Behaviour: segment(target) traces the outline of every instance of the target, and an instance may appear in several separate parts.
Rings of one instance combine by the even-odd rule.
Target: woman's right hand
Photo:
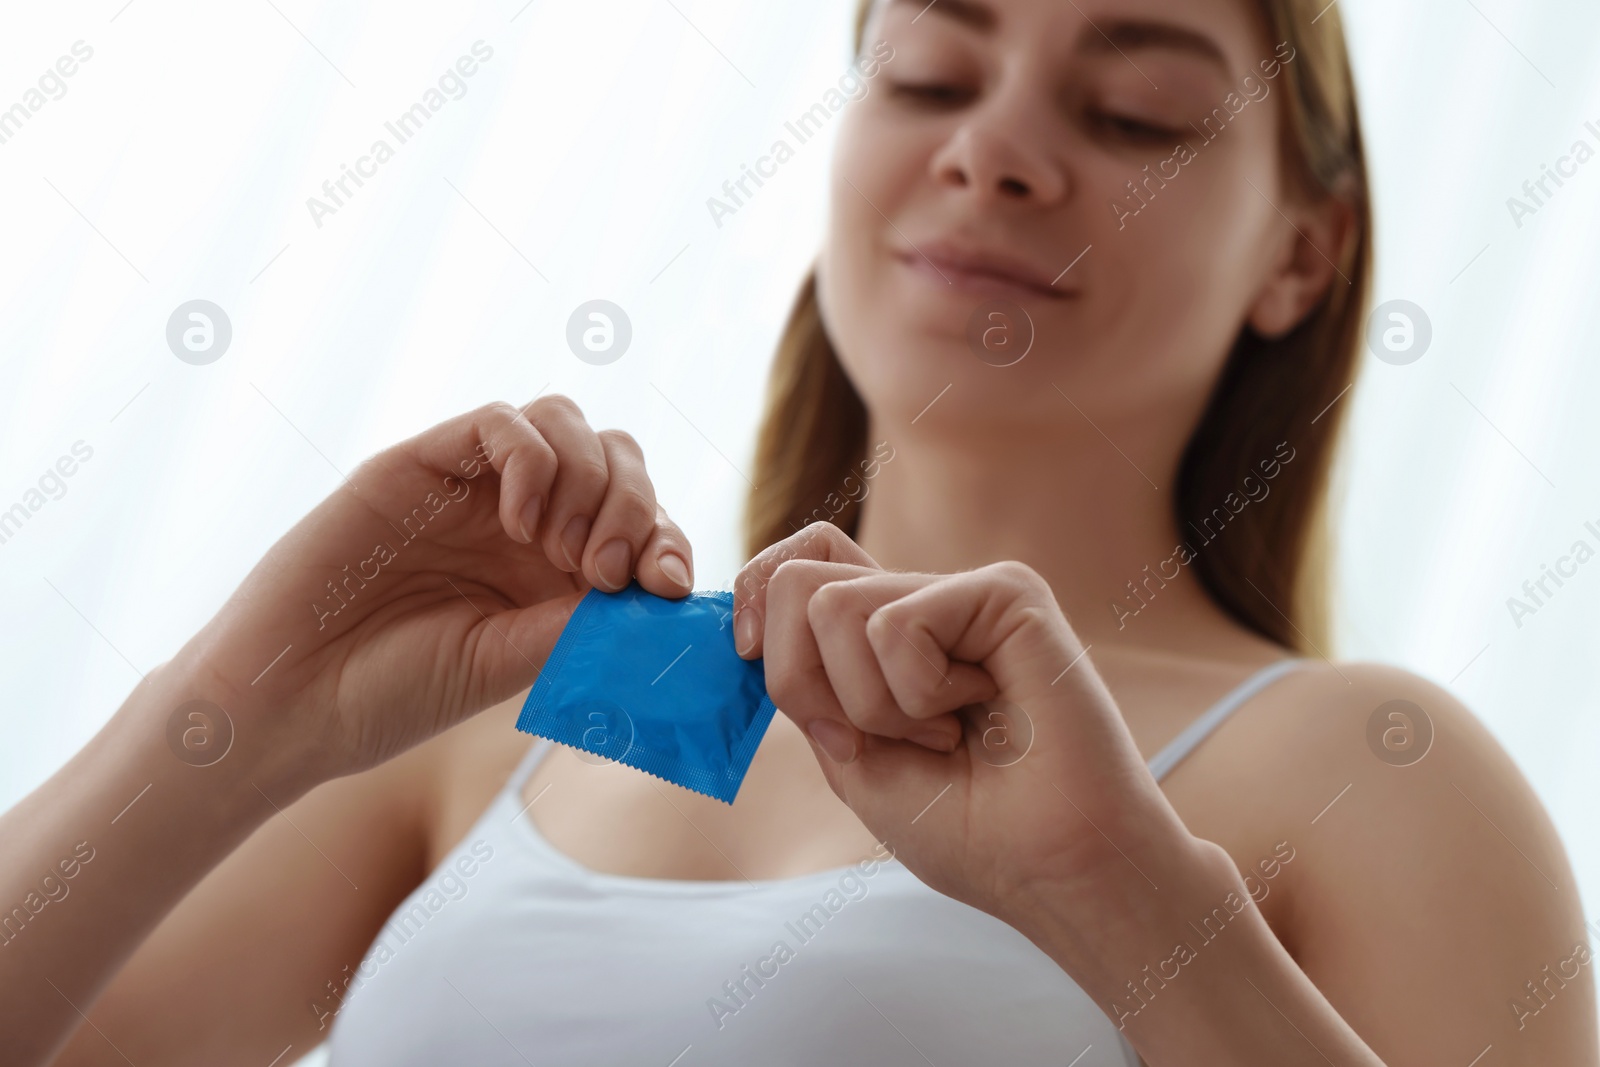
[[[687,539],[658,504],[637,443],[621,430],[592,431],[572,400],[547,395],[521,409],[499,402],[459,416],[374,455],[272,547],[214,618],[162,670],[173,681],[220,705],[252,759],[266,764],[268,778],[299,789],[375,765],[530,686],[575,605],[592,586],[616,591],[636,575],[644,589],[674,598],[692,590],[692,555]]]
[[[244,1020],[224,1045],[264,1062],[287,1041],[306,1038],[303,1011],[285,1014],[277,997],[336,970],[405,892],[426,829],[428,779],[402,774],[397,781],[358,777],[291,819],[282,812],[321,783],[371,767],[528,688],[584,592],[622,587],[633,577],[656,594],[676,598],[692,590],[691,546],[659,507],[637,445],[621,431],[592,431],[572,401],[552,395],[519,409],[496,403],[454,418],[373,456],[271,547],[217,614],[169,661],[152,670],[92,739],[44,783],[0,817],[0,908],[11,908],[0,948],[0,1063],[31,1067],[52,1061],[102,992],[161,922],[168,931],[155,954],[141,957],[138,981],[189,990],[182,1021],[155,1018],[158,1000],[122,985],[123,1039],[167,1062],[212,1062],[217,1056],[216,1030],[189,1033],[210,1007]],[[229,898],[259,900],[289,885],[305,891],[331,876],[338,898],[312,902],[288,925],[229,905]],[[290,839],[268,830],[250,856],[192,904],[185,899],[242,844],[278,817],[291,824]],[[218,943],[259,951],[243,985]],[[72,1062],[104,1061],[98,1032]],[[318,878],[295,865],[313,845]],[[331,857],[313,839],[344,841]]]

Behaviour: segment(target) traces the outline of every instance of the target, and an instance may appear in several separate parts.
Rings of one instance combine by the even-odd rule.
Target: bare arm
[[[1285,870],[1295,902],[1286,934],[1305,972],[1387,1063],[1452,1062],[1488,1067],[1599,1064],[1594,972],[1577,882],[1555,828],[1521,772],[1481,723],[1447,691],[1398,669],[1360,663],[1343,668],[1355,690],[1336,713],[1309,718],[1304,725],[1305,763],[1322,794],[1305,806],[1318,811],[1348,783],[1350,789],[1304,834],[1301,857]],[[1389,764],[1369,750],[1365,728],[1373,712],[1396,699],[1421,707],[1433,732],[1432,746],[1421,760],[1407,764],[1415,751]],[[1385,718],[1392,730],[1408,729],[1403,720]]]
[[[190,982],[172,975],[227,973],[194,1002],[233,1006],[254,981],[282,985],[357,955],[409,879],[417,876],[415,812],[387,814],[367,790],[384,794],[387,774],[316,788],[370,770],[528,687],[575,604],[592,587],[619,589],[632,577],[660,596],[680,596],[692,589],[689,546],[656,502],[637,445],[623,433],[591,430],[570,400],[545,396],[524,410],[498,403],[452,419],[378,454],[275,544],[214,619],[166,664],[152,671],[101,731],[53,777],[0,820],[0,1062],[21,1067],[49,1062],[158,923],[184,901],[138,966],[151,981]],[[154,1049],[188,1049],[217,1028],[178,1009],[149,1011],[146,989],[114,1000]],[[267,937],[282,908],[302,906],[267,892],[277,878],[286,893],[334,890],[308,932]],[[244,1015],[251,1050],[284,1034],[269,1006]],[[364,797],[369,802],[366,841],[344,814],[317,816]],[[192,748],[197,706],[226,746]],[[261,946],[262,961],[239,960],[206,939],[212,935],[235,947]],[[332,875],[303,854],[324,833]],[[257,830],[245,854],[187,895]],[[291,807],[311,824],[295,830]],[[330,941],[293,960],[320,936]]]
[[[1481,724],[1447,692],[1403,671],[1372,665],[1346,665],[1326,694],[1273,724],[1273,734],[1261,739],[1263,788],[1279,807],[1281,839],[1293,843],[1293,863],[1268,867],[1292,902],[1276,934],[1249,900],[1262,875],[1247,883],[1224,853],[1211,863],[1183,861],[1177,848],[1127,849],[1163,890],[1147,892],[1131,877],[1097,956],[1118,964],[1087,984],[1151,1063],[1377,1064],[1437,1063],[1591,1067],[1598,1063],[1593,967],[1575,881],[1558,837],[1526,781]],[[1368,746],[1368,719],[1392,700],[1404,700],[1427,715],[1393,728],[1433,731],[1432,747],[1423,758],[1385,760]],[[1060,960],[1079,959],[1075,919],[1038,900],[1033,911],[1035,941]]]
[[[228,783],[218,774],[199,806],[187,801],[182,777],[202,779],[226,765],[192,769],[161,748],[143,796],[112,825],[109,820],[143,785],[127,790],[84,836],[94,850],[59,901],[50,903],[13,941],[7,953],[42,946],[24,959],[33,999],[5,1034],[39,1029],[40,1011],[65,1012],[76,1031],[55,1062],[62,1065],[268,1063],[290,1048],[284,1063],[304,1054],[328,1035],[312,1004],[339,1006],[325,986],[353,968],[390,911],[424,876],[425,810],[433,803],[435,750],[450,741],[453,731],[373,770],[318,785],[297,801],[275,795],[265,778],[256,780],[282,812],[247,783],[239,809],[251,836],[206,874],[207,854],[192,842],[174,859],[174,847],[195,833],[196,812],[208,804],[224,805],[245,773]],[[97,964],[123,962],[96,998],[92,983]],[[95,954],[50,952],[70,937],[95,946]],[[184,895],[183,862],[204,876]],[[84,825],[65,817],[55,823],[57,840],[69,825]],[[158,778],[168,762],[187,774]],[[57,809],[64,817],[73,800],[70,789]],[[232,828],[224,823],[216,841],[225,843]],[[116,732],[109,730],[96,742],[110,744]],[[81,757],[92,767],[93,743]],[[119,940],[114,960],[104,955]],[[83,1025],[75,1008],[94,1021]]]
[[[32,1064],[50,1059],[109,981],[161,919],[218,863],[275,813],[267,798],[286,808],[307,790],[268,751],[240,736],[228,757],[212,767],[198,768],[178,760],[165,744],[167,714],[190,699],[207,699],[207,694],[171,663],[153,671],[105,727],[52,778],[0,819],[7,861],[0,869],[0,899],[11,904],[0,961],[0,1040],[7,1063]],[[60,895],[34,913],[38,901]]]

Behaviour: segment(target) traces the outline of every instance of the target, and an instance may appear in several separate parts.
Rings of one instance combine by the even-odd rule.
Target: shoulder
[[[1318,787],[1327,795],[1307,816],[1331,831],[1345,821],[1333,815],[1346,802],[1371,814],[1387,809],[1386,824],[1398,835],[1459,830],[1483,823],[1486,815],[1496,814],[1532,832],[1547,824],[1542,806],[1511,758],[1478,717],[1447,688],[1402,668],[1381,663],[1313,661],[1283,680],[1257,723],[1280,754],[1281,780],[1305,781],[1308,803],[1318,800]],[[1382,828],[1374,826],[1364,832],[1369,845]]]
[[[1264,693],[1247,732],[1251,757],[1263,761],[1262,775],[1282,800],[1281,830],[1296,829],[1330,853],[1360,850],[1366,857],[1324,875],[1332,884],[1359,877],[1359,871],[1388,862],[1404,863],[1416,878],[1445,873],[1453,866],[1482,865],[1485,850],[1497,840],[1507,862],[1480,876],[1535,881],[1549,889],[1566,862],[1545,811],[1513,760],[1476,715],[1445,687],[1404,669],[1380,663],[1312,661]]]
[[[1282,866],[1270,920],[1292,956],[1375,1050],[1406,1060],[1442,1046],[1416,1042],[1454,1034],[1466,1020],[1488,1033],[1463,1059],[1464,1063],[1491,1041],[1512,1040],[1548,1002],[1529,996],[1524,985],[1553,965],[1581,987],[1562,1002],[1567,1024],[1542,1022],[1543,1040],[1558,1042],[1592,1024],[1594,999],[1588,956],[1578,889],[1558,834],[1532,788],[1489,729],[1448,689],[1401,668],[1377,663],[1316,661],[1289,675],[1261,695],[1228,759],[1253,763],[1252,808],[1234,808],[1258,850],[1264,840],[1288,842],[1295,860]],[[1405,1024],[1385,1018],[1399,1002],[1409,1005]]]
[[[1447,688],[1405,669],[1376,662],[1331,662],[1313,659],[1284,678],[1266,700],[1276,740],[1284,746],[1286,756],[1350,774],[1352,781],[1366,781],[1376,786],[1418,784],[1415,779],[1437,779],[1441,774],[1518,777],[1509,757],[1476,715]]]

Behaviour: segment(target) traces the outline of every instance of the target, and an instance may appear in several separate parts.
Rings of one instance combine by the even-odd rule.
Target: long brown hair
[[[1280,139],[1286,171],[1298,188],[1314,196],[1338,196],[1354,211],[1354,238],[1341,250],[1325,250],[1341,272],[1317,307],[1288,335],[1271,341],[1244,325],[1180,461],[1172,502],[1179,530],[1199,529],[1255,468],[1288,441],[1293,459],[1279,467],[1271,492],[1230,516],[1228,535],[1209,542],[1190,564],[1211,596],[1241,624],[1285,646],[1310,654],[1331,655],[1330,557],[1334,459],[1350,405],[1343,395],[1357,371],[1371,267],[1371,219],[1362,137],[1344,38],[1337,11],[1316,12],[1323,0],[1258,0],[1272,42],[1287,42],[1295,51],[1282,68],[1287,84]],[[858,503],[842,490],[866,456],[867,411],[836,357],[819,316],[814,269],[803,282],[778,345],[756,446],[754,487],[747,498],[744,521],[747,554],[753,555],[818,517],[827,517],[853,536],[859,516]],[[858,54],[872,0],[861,0],[854,29]]]

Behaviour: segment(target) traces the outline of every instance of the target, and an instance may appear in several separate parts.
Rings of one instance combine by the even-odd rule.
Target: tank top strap
[[[504,787],[505,792],[515,795],[520,791],[544,755],[554,746],[555,742],[547,738],[536,736],[529,750],[521,759],[509,777]]]
[[[1306,657],[1289,657],[1269,664],[1252,674],[1193,721],[1149,761],[1149,766],[1156,779],[1160,779],[1187,756],[1237,709],[1275,680],[1308,662]]]

